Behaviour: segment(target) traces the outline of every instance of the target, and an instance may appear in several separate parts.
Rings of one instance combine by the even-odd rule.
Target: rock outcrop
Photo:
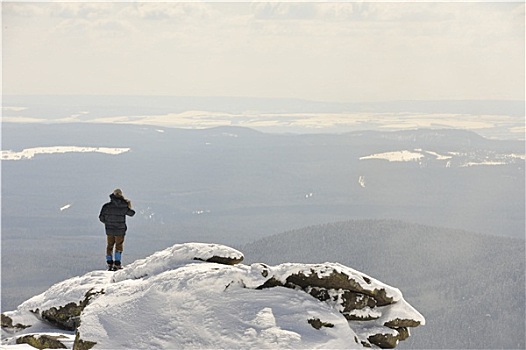
[[[82,338],[81,340],[80,333],[77,331],[76,330],[75,337],[73,348],[72,350],[88,350],[92,348],[96,345],[96,342],[88,341],[84,341]]]
[[[13,320],[9,316],[2,314],[1,315],[1,325],[2,329],[6,329],[11,331],[14,332],[22,330],[31,327],[28,325],[24,325],[20,323],[14,324],[13,325]]]
[[[368,347],[373,344],[382,348],[394,348],[401,341],[406,339],[409,335],[408,327],[416,327],[424,323],[424,318],[403,299],[400,290],[381,283],[366,275],[342,265],[333,263],[323,264],[284,264],[285,268],[278,266],[276,271],[277,275],[272,275],[272,268],[261,264],[262,269],[261,274],[268,279],[256,289],[272,288],[280,286],[297,290],[300,289],[321,301],[326,302],[341,313],[349,322],[353,329],[363,329],[357,332],[361,343]],[[283,274],[283,270],[293,272]],[[353,328],[353,320],[357,324]]]
[[[79,301],[78,304],[74,302],[71,302],[63,306],[49,308],[40,312],[39,309],[32,311],[43,319],[57,326],[61,329],[75,331],[80,325],[80,317],[82,312],[92,298],[100,294],[104,294],[104,290],[94,291],[93,288],[85,293],[84,299]]]
[[[17,338],[16,341],[17,344],[26,344],[30,345],[35,348],[40,349],[68,349],[60,340],[60,336],[55,337],[53,336],[42,334],[44,335],[28,335]]]
[[[331,331],[318,334],[322,337],[345,333],[349,348],[371,347],[392,348],[409,336],[408,328],[424,325],[425,319],[404,300],[400,291],[358,271],[336,263],[312,264],[284,264],[276,266],[262,264],[242,265],[243,254],[233,248],[212,244],[189,243],[178,244],[133,263],[118,272],[97,271],[59,283],[40,295],[25,302],[14,312],[2,314],[2,328],[16,329],[17,333],[10,341],[39,345],[43,342],[59,341],[60,335],[50,336],[26,335],[22,324],[12,325],[18,320],[27,322],[27,311],[37,316],[39,321],[47,322],[63,330],[74,331],[73,349],[85,350],[99,345],[103,348],[124,346],[116,335],[103,326],[124,321],[131,338],[122,342],[133,341],[135,327],[140,327],[143,311],[156,316],[155,320],[166,320],[176,332],[184,332],[167,343],[182,348],[187,343],[177,343],[192,327],[186,330],[184,316],[194,318],[193,309],[207,313],[201,316],[210,328],[217,327],[207,320],[217,307],[217,301],[225,298],[226,307],[230,308],[231,298],[241,292],[240,304],[249,305],[251,295],[259,306],[263,300],[270,303],[274,294],[280,308],[286,308],[290,297],[298,298],[310,306],[309,311],[303,307],[285,313],[288,319],[294,315],[300,323],[301,313],[306,313],[303,319],[313,332]],[[241,324],[255,323],[256,327],[250,327],[239,334],[229,333],[233,343],[213,344],[218,347],[243,346],[243,341],[250,341],[248,347],[275,345],[302,347],[301,335],[279,328],[271,307],[264,307],[254,320],[244,320]],[[174,307],[178,318],[166,311]],[[230,310],[231,317],[243,317],[242,313],[238,316]],[[166,342],[166,335],[160,334],[159,338]],[[219,314],[211,318],[222,319],[220,309]],[[183,313],[187,305],[194,305],[190,309]],[[259,335],[257,329],[264,328]],[[251,289],[254,294],[246,294]],[[141,311],[142,306],[149,309]]]

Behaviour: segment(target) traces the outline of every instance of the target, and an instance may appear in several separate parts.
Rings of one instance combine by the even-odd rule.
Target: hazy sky
[[[134,3],[113,2],[19,3],[2,2],[3,94],[84,94],[285,97],[344,102],[433,99],[524,99],[525,71],[525,6],[523,2],[507,3],[402,2],[388,3],[363,2],[317,3],[219,3],[215,2],[191,3],[160,2]]]

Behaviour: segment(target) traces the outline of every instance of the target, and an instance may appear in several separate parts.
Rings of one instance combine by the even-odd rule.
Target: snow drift
[[[241,264],[244,254],[232,248],[216,244],[188,243],[178,244],[133,263],[118,272],[96,271],[55,284],[45,292],[22,303],[16,310],[2,314],[2,343],[6,349],[32,349],[30,345],[15,344],[40,344],[45,341],[56,341],[71,349],[172,349],[195,348],[353,348],[374,347],[391,348],[409,336],[409,328],[425,324],[424,317],[404,300],[400,291],[358,271],[337,263],[311,264],[292,263],[270,266],[261,263],[249,265]]]

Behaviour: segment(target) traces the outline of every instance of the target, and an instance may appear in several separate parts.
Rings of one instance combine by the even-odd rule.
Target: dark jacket
[[[135,216],[135,211],[129,207],[128,202],[124,198],[111,194],[110,197],[111,201],[103,205],[99,217],[100,221],[105,224],[106,235],[125,236],[127,228],[126,223],[126,215],[131,216]]]

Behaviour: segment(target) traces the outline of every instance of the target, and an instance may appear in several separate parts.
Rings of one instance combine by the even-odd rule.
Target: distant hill
[[[207,97],[187,96],[95,96],[67,95],[63,96],[35,95],[18,96],[14,95],[3,95],[3,106],[22,106],[28,109],[19,111],[19,115],[29,114],[34,118],[37,110],[39,116],[51,118],[64,117],[70,117],[73,112],[88,111],[94,115],[119,115],[123,112],[142,114],[177,112],[178,113],[190,110],[200,110],[239,113],[255,110],[266,113],[305,113],[322,112],[326,113],[349,112],[383,112],[396,113],[401,112],[424,113],[450,113],[484,115],[490,114],[518,116],[524,116],[524,101],[514,100],[437,100],[373,102],[359,103],[346,103],[311,101],[301,99],[238,97],[223,97],[211,96]]]
[[[44,219],[67,220],[65,224],[51,226],[52,233],[63,228],[93,234],[92,226],[85,222],[87,212],[97,211],[113,187],[123,187],[142,213],[140,223],[150,227],[163,221],[163,227],[153,227],[154,232],[164,231],[168,225],[224,227],[234,242],[244,239],[249,242],[264,235],[313,224],[351,219],[397,219],[431,225],[447,222],[447,226],[496,235],[524,237],[524,142],[487,140],[472,132],[460,130],[413,130],[394,132],[363,131],[343,134],[287,135],[268,134],[241,127],[220,127],[201,130],[172,129],[148,126],[91,124],[24,124],[2,123],[2,156],[9,159],[26,149],[48,147],[113,148],[129,150],[117,155],[98,153],[72,153],[38,154],[32,159],[2,161],[2,229],[20,228],[41,230],[50,226],[43,224]],[[71,207],[65,211],[58,210],[69,203]]]
[[[394,219],[429,225],[444,226],[499,236],[524,238],[524,172],[525,167],[524,142],[518,141],[490,140],[470,131],[443,129],[425,129],[390,132],[367,131],[337,134],[284,135],[264,133],[241,127],[220,127],[198,130],[164,128],[156,126],[82,123],[34,124],[2,123],[2,309],[13,308],[25,299],[72,275],[85,273],[104,264],[104,230],[98,219],[100,208],[114,188],[120,187],[131,200],[138,214],[128,222],[129,236],[126,242],[125,264],[171,244],[195,241],[228,244],[244,244],[269,235],[311,225],[348,220],[371,219]]]
[[[433,348],[450,349],[525,349],[525,241],[520,239],[490,236],[463,231],[415,224],[391,220],[357,220],[308,227],[264,238],[242,247],[247,263],[265,261],[274,264],[290,261],[316,262],[335,261],[349,265],[399,287],[409,301],[426,317],[427,325],[420,330],[421,334],[401,344],[400,348],[429,349]]]

